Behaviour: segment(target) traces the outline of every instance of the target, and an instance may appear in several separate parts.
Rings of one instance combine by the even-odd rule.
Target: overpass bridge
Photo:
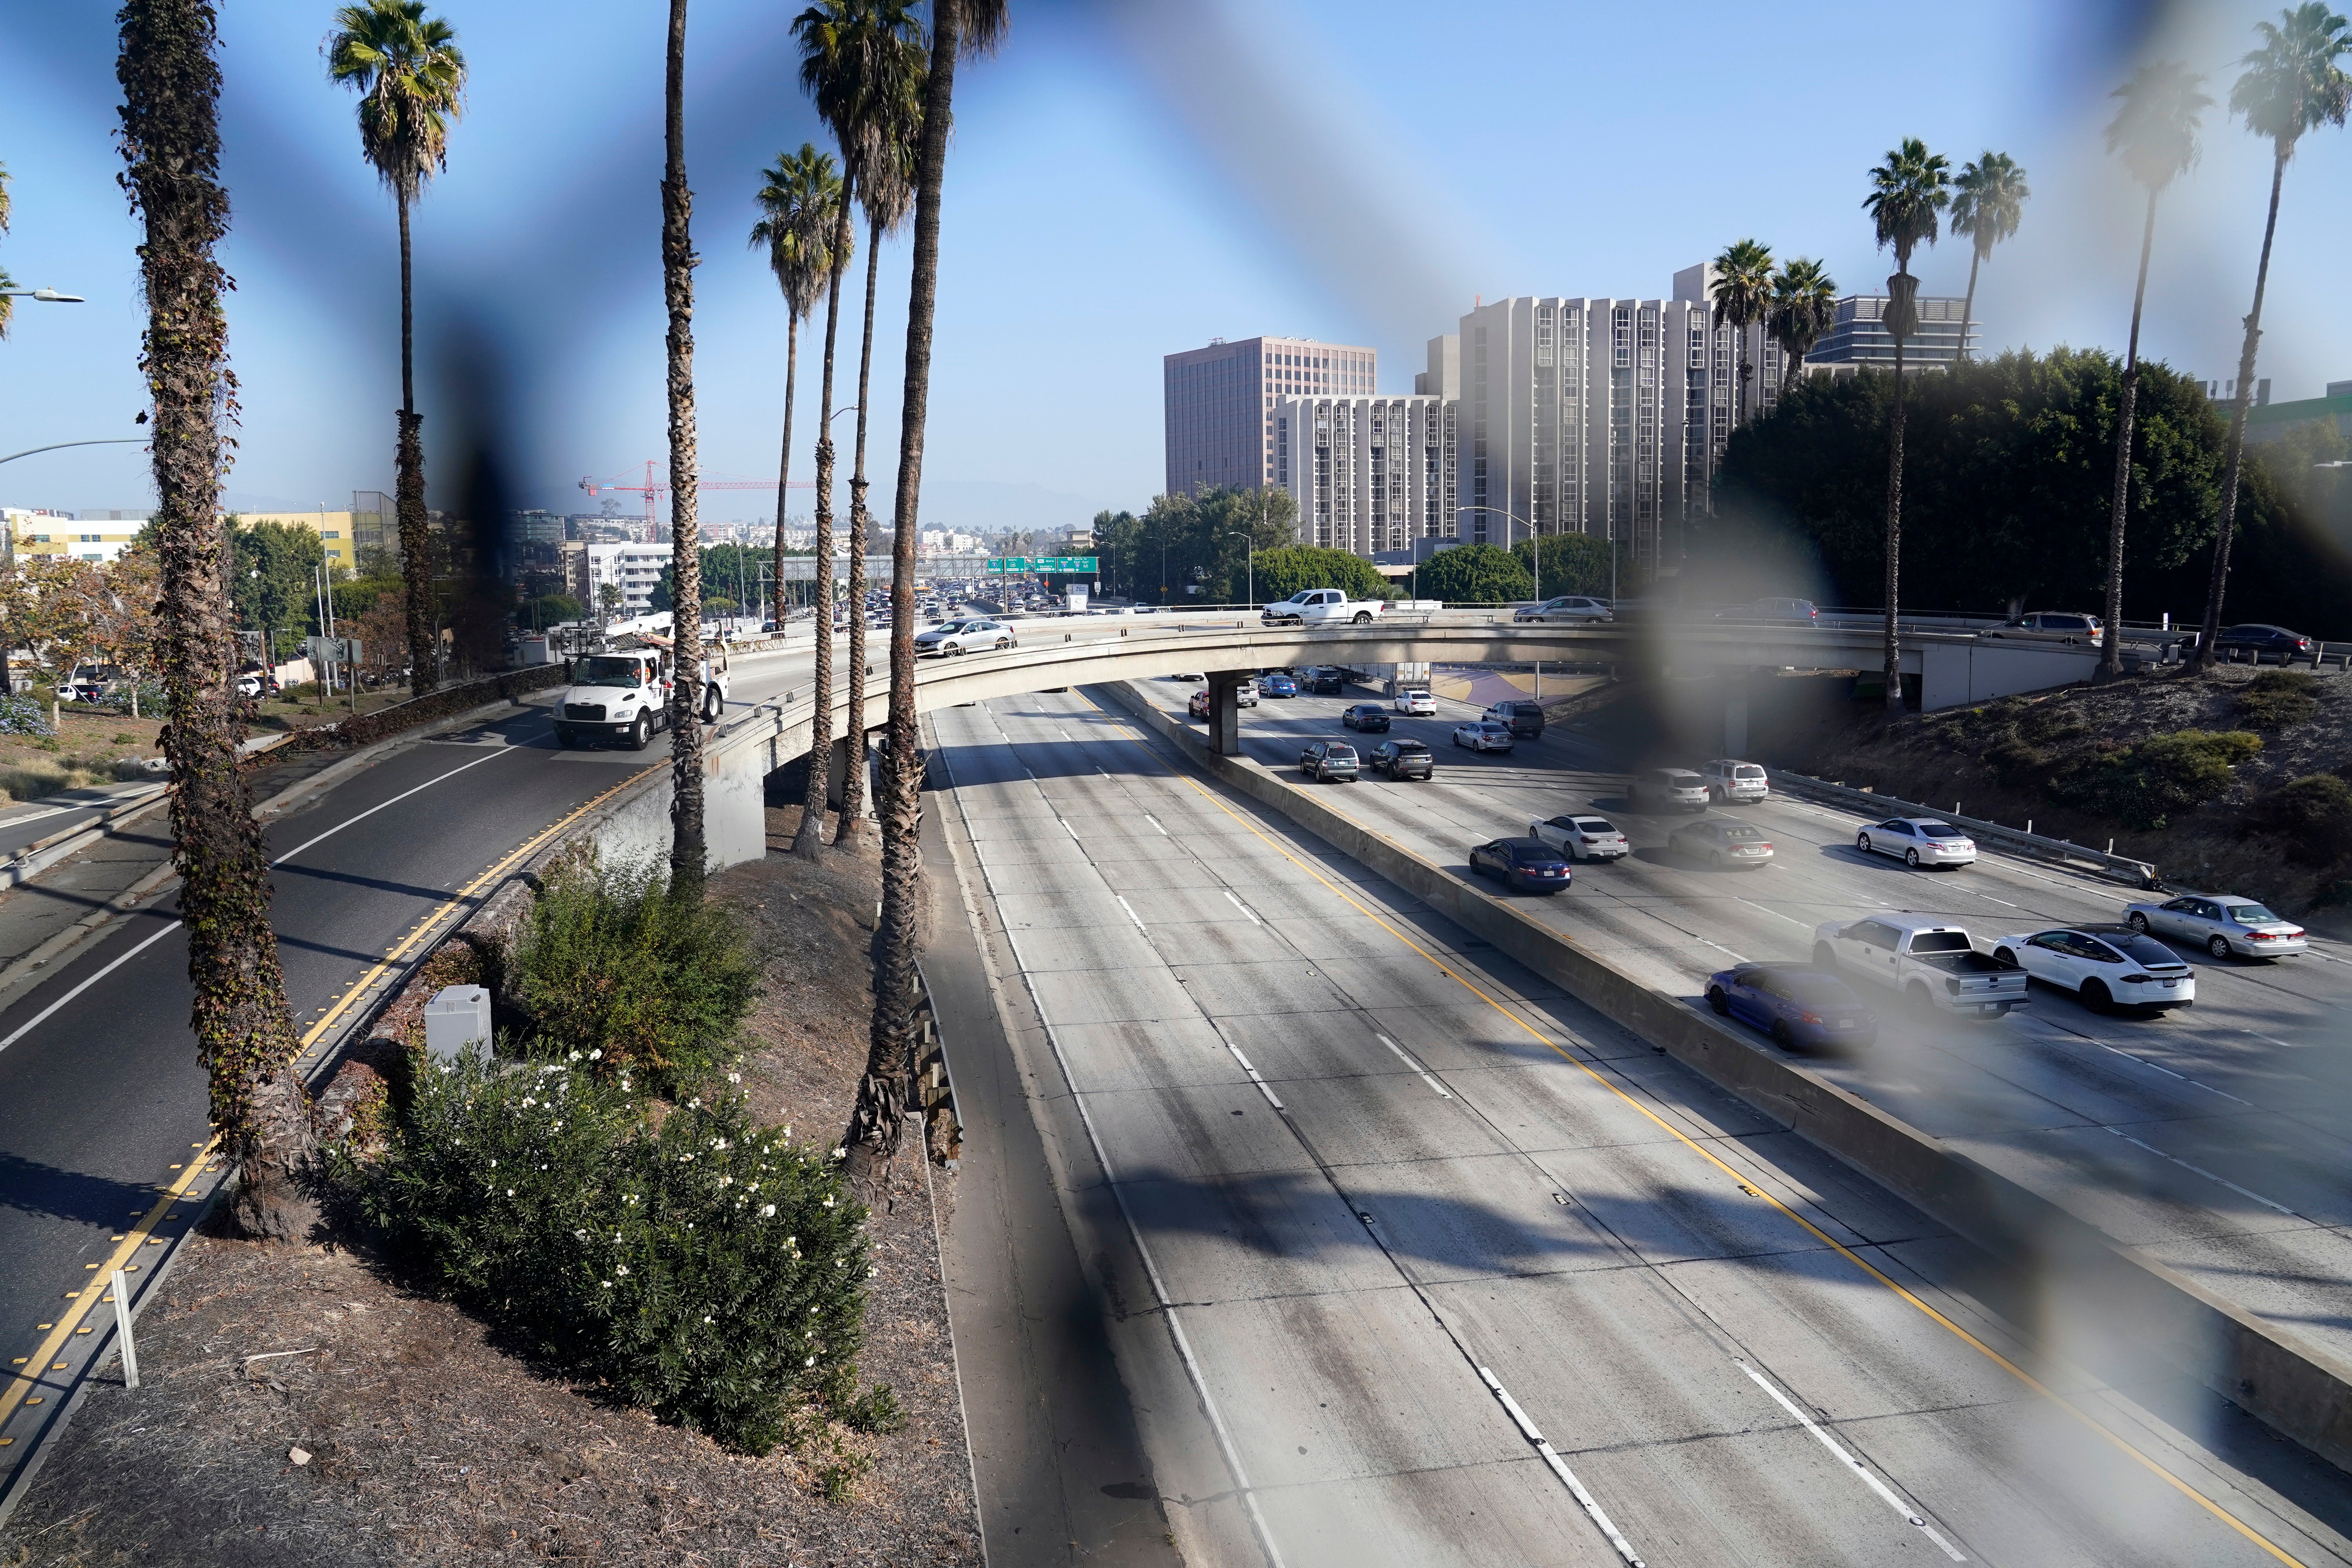
[[[1003,697],[1069,687],[1190,674],[1206,676],[1214,699],[1209,734],[1217,751],[1239,752],[1237,684],[1256,668],[1313,664],[1604,662],[1673,672],[1879,668],[1882,646],[1877,633],[1854,626],[1822,628],[1639,620],[1591,626],[1513,624],[1507,611],[1438,611],[1383,618],[1367,625],[1271,627],[1250,619],[1207,614],[1052,617],[1013,621],[1019,646],[1006,651],[923,660],[917,668],[916,706],[924,712]],[[764,786],[768,775],[807,754],[814,703],[801,690],[728,716],[708,739],[705,755],[706,831],[714,869],[761,857],[765,851]],[[2097,666],[2096,648],[2013,642],[1924,628],[1904,633],[1903,669],[1920,678],[1925,708],[1932,710],[2086,680]],[[668,845],[670,784],[663,770],[615,805],[599,838],[607,853],[665,855]],[[853,755],[847,735],[869,735],[887,725],[888,691],[887,679],[870,681],[863,713],[853,716],[838,679],[831,704],[832,776],[842,777]],[[1726,750],[1746,749],[1746,700],[1736,681],[1727,685]]]

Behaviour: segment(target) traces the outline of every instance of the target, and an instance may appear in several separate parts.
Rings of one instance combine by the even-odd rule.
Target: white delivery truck
[[[1286,599],[1262,606],[1262,621],[1269,626],[1318,624],[1366,624],[1373,620],[1386,606],[1380,601],[1352,601],[1339,589],[1322,588],[1303,590]]]

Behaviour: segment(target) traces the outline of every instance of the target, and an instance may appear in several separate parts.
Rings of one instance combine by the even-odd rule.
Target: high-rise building
[[[1275,404],[1275,482],[1297,502],[1299,542],[1375,558],[1428,552],[1418,542],[1456,539],[1454,453],[1457,403],[1433,395],[1284,397]]]
[[[1730,421],[1730,379],[1736,376],[1731,331],[1715,328],[1705,300],[1518,297],[1481,305],[1461,319],[1458,517],[1462,541],[1502,544],[1534,534],[1580,532],[1625,541],[1633,561],[1654,571],[1675,557],[1685,518],[1705,507],[1711,470]],[[1777,360],[1758,374],[1777,384]]]
[[[1371,348],[1277,337],[1261,337],[1232,342],[1219,339],[1202,348],[1164,356],[1163,377],[1167,494],[1185,494],[1218,486],[1255,488],[1276,483],[1274,409],[1277,399],[1296,395],[1366,396],[1377,392],[1377,356]]]
[[[1854,295],[1837,300],[1834,323],[1805,358],[1806,367],[1873,365],[1891,369],[1895,362],[1895,342],[1883,324],[1887,295]],[[1918,333],[1906,339],[1904,353],[1906,368],[1941,367],[1958,360],[1966,300],[1948,297],[1918,297],[1916,301],[1919,318]],[[1969,350],[1976,349],[1980,334],[1975,322],[1967,322]]]

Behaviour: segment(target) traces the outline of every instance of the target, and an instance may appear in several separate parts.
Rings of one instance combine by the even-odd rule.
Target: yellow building
[[[59,512],[8,507],[0,509],[5,521],[7,551],[11,554],[75,557],[99,563],[111,563],[134,540],[145,522],[142,515],[81,518]]]
[[[306,530],[319,536],[324,556],[331,565],[351,568],[356,566],[362,523],[373,524],[373,531],[381,533],[381,517],[347,510],[313,510],[303,511],[238,511],[232,514],[241,527],[250,528],[265,522]]]

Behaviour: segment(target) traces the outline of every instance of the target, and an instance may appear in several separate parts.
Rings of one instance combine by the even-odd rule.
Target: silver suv
[[[1735,802],[1749,803],[1767,799],[1770,792],[1766,771],[1759,765],[1738,760],[1718,758],[1703,763],[1698,771],[1710,800],[1717,804]]]
[[[1631,776],[1626,789],[1629,801],[1634,810],[1667,808],[1704,813],[1708,804],[1708,792],[1699,774],[1685,769],[1660,768],[1638,773]]]
[[[2104,627],[2100,617],[2085,613],[2035,612],[2018,617],[1982,634],[1989,638],[2045,641],[2074,645],[2103,646]]]

